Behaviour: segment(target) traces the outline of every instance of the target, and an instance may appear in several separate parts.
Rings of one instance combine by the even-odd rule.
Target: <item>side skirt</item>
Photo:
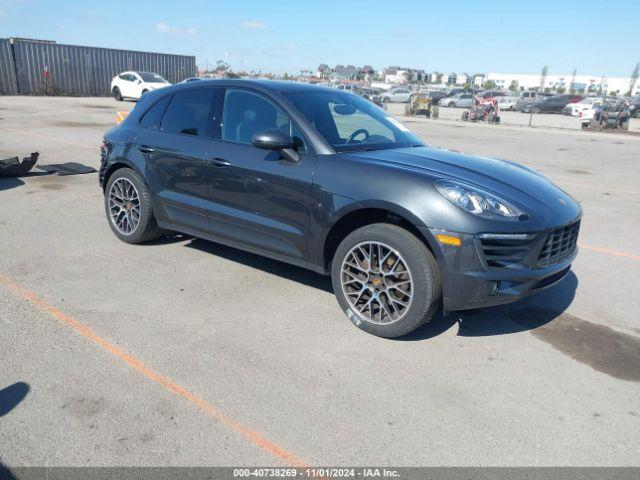
[[[158,226],[164,230],[174,231],[234,248],[247,252],[265,257],[293,265],[325,275],[331,274],[322,267],[301,259],[295,258],[261,249],[214,235],[215,234],[185,228],[181,226],[179,228],[169,223],[157,221]]]

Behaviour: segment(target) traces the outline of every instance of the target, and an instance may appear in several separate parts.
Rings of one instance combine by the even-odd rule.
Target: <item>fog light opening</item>
[[[499,291],[500,287],[500,281],[488,281],[484,283],[484,285],[485,291],[488,295],[493,296],[497,295]]]

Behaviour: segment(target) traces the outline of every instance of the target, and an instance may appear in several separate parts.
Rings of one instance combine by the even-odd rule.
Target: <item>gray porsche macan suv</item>
[[[337,300],[349,319],[364,331],[383,337],[397,337],[413,330],[431,318],[441,304],[446,311],[505,304],[562,280],[576,255],[581,209],[571,197],[537,172],[508,161],[473,156],[429,146],[390,114],[355,94],[292,82],[232,80],[180,84],[146,94],[121,124],[106,132],[101,151],[100,185],[103,189],[107,219],[115,235],[129,243],[147,242],[169,231],[182,232],[331,275]]]

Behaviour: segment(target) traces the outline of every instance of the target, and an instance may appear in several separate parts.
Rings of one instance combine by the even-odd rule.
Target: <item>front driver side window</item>
[[[304,141],[299,133],[286,114],[263,96],[246,90],[227,89],[225,96],[222,127],[222,140],[246,144],[250,145],[253,135],[267,129],[280,129],[291,135],[299,151],[305,151]]]

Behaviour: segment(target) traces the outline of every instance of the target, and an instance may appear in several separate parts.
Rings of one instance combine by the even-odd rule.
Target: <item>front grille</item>
[[[541,250],[535,268],[545,268],[559,263],[570,257],[576,250],[580,221],[554,230],[549,232]]]
[[[480,243],[485,261],[490,268],[503,268],[515,264],[523,264],[534,243],[536,234],[519,234],[513,235],[503,234],[485,234],[480,237]]]
[[[578,221],[569,225],[545,232],[522,234],[481,234],[477,236],[479,250],[486,266],[493,269],[511,267],[515,268],[520,267],[535,269],[543,269],[560,263],[573,255],[576,250],[580,222]]]

